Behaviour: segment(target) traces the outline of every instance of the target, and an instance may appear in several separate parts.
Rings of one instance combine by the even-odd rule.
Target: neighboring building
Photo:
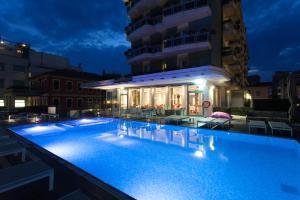
[[[288,81],[288,77],[290,73],[291,72],[285,71],[279,71],[274,73],[272,78],[273,86],[273,98],[276,99],[287,99],[288,97],[288,92],[287,87]]]
[[[252,99],[254,100],[259,99],[272,99],[272,82],[260,82],[258,83],[249,85],[247,88],[250,94]]]
[[[31,84],[29,88],[22,88],[18,90],[18,88],[11,88],[7,90],[6,95],[6,99],[8,103],[8,107],[12,109],[16,107],[29,106],[27,107],[54,106],[57,108],[58,113],[66,114],[69,110],[78,110],[89,109],[97,107],[104,107],[105,99],[105,91],[98,90],[84,89],[81,88],[81,84],[93,81],[97,81],[102,79],[102,77],[98,75],[79,71],[70,69],[64,69],[44,73],[40,75],[31,78]]]
[[[127,36],[132,45],[130,49],[125,53],[131,66],[132,78],[125,80],[116,80],[87,84],[83,87],[103,89],[107,90],[107,102],[116,102],[111,106],[124,109],[131,108],[141,108],[182,109],[186,115],[207,115],[212,112],[212,107],[227,107],[231,105],[230,100],[231,90],[237,90],[246,85],[248,55],[247,50],[247,43],[240,2],[235,0],[228,1],[212,0],[193,0],[189,1],[167,0],[150,1],[146,0],[126,0],[125,2],[131,22],[126,29]],[[243,102],[244,91],[237,98]],[[207,109],[202,106],[208,104],[208,100],[211,104]]]
[[[68,59],[64,57],[41,52],[37,52],[31,49],[30,45],[23,43],[15,43],[3,40],[0,37],[0,107],[2,101],[5,106],[4,98],[3,97],[5,89],[14,87],[17,88],[24,87],[29,87],[29,78],[38,75],[42,73],[55,70],[67,68],[69,67],[69,63]]]

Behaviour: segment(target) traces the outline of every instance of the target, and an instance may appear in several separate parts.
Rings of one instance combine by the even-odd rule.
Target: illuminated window
[[[5,106],[4,101],[5,100],[0,100],[0,107],[4,107]]]
[[[15,108],[21,108],[25,107],[25,100],[15,100]]]

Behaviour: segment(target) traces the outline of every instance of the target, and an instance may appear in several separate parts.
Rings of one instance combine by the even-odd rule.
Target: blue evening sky
[[[122,0],[89,0],[87,1],[78,0],[0,0],[0,35],[4,38],[13,41],[20,41],[30,43],[33,48],[42,51],[68,56],[74,65],[83,64],[85,70],[92,72],[99,73],[104,69],[108,72],[121,72],[124,74],[129,73],[130,69],[126,63],[126,59],[123,53],[129,46],[124,32],[124,28],[128,22],[125,8],[123,4]],[[249,65],[251,74],[257,73],[263,76],[265,80],[269,79],[273,71],[284,70],[300,70],[300,0],[243,0],[243,6],[244,16],[247,28],[248,39],[250,54],[250,60]]]

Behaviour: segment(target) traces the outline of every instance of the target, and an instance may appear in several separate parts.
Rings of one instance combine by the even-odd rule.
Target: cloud
[[[289,56],[293,54],[294,53],[299,53],[300,56],[300,44],[299,46],[289,47],[283,49],[279,52],[279,56]]]

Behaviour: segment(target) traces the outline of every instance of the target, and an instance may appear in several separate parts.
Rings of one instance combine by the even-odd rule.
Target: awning
[[[201,67],[197,67],[170,71],[143,75],[133,76],[131,79],[122,81],[118,80],[111,80],[95,82],[82,84],[82,88],[99,89],[107,90],[111,89],[126,88],[144,87],[151,86],[171,85],[182,84],[191,84],[195,83],[200,80],[205,80],[217,86],[227,86],[226,82],[230,81],[229,75],[227,73],[224,69],[220,67],[208,66],[203,66]]]

